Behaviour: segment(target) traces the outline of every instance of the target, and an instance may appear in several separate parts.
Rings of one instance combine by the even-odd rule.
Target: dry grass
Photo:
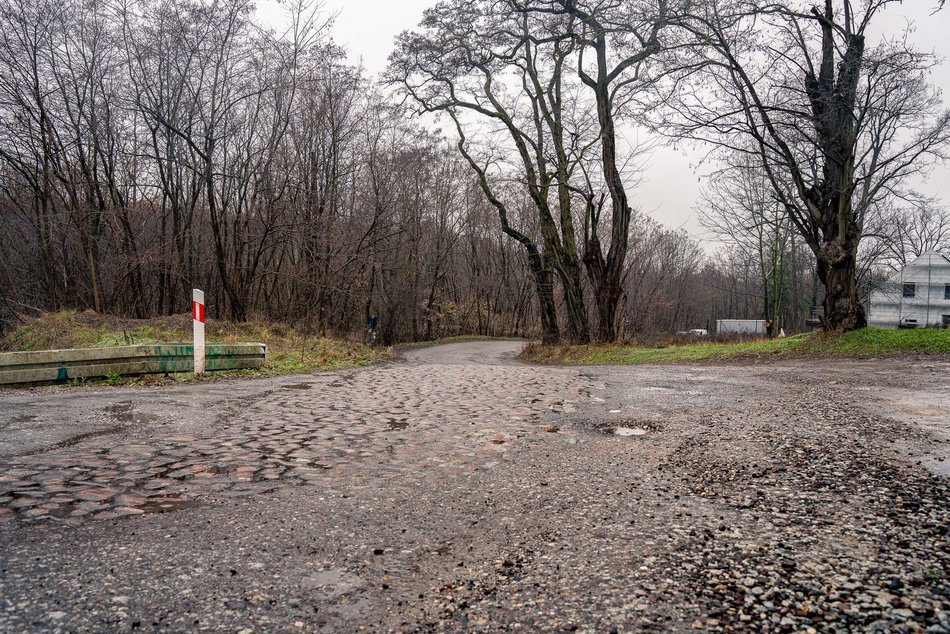
[[[66,311],[58,313],[48,313],[28,321],[0,339],[0,351],[20,351],[100,347],[173,342],[190,342],[192,338],[192,319],[189,313],[145,320],[129,319],[87,312]],[[267,363],[262,369],[214,373],[207,376],[267,375],[310,372],[361,366],[393,358],[392,348],[369,346],[361,342],[323,337],[303,332],[282,324],[267,324],[259,322],[234,323],[209,319],[206,323],[206,342],[213,343],[258,342],[268,345]],[[184,373],[175,377],[179,380],[192,380],[194,375]]]

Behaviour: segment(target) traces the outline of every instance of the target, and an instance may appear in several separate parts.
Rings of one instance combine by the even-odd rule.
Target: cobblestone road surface
[[[129,631],[133,630],[326,631],[617,631],[721,629],[950,632],[950,502],[947,479],[950,400],[946,359],[778,364],[762,366],[615,368],[541,368],[515,363],[517,343],[473,343],[412,350],[401,361],[363,370],[272,379],[211,382],[174,387],[72,390],[50,388],[0,393],[0,631]]]

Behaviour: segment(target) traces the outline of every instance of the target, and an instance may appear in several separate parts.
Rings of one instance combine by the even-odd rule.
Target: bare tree
[[[568,15],[575,19],[566,23],[577,43],[577,74],[583,84],[593,92],[596,108],[601,156],[599,169],[610,200],[610,233],[605,246],[599,233],[603,204],[593,201],[594,188],[588,185],[589,207],[585,220],[584,262],[594,291],[598,317],[597,338],[601,341],[614,341],[619,335],[625,300],[623,277],[625,273],[632,213],[621,169],[621,161],[617,140],[617,119],[625,119],[630,102],[636,103],[638,93],[653,82],[648,62],[662,50],[660,33],[668,24],[671,16],[667,0],[632,2],[555,0],[540,3],[539,11]]]
[[[512,227],[496,183],[507,176],[505,168],[516,170],[536,207],[544,250],[535,267],[540,293],[547,294],[543,257],[549,258],[561,282],[567,313],[570,340],[581,344],[590,338],[577,254],[579,247],[596,303],[597,339],[610,342],[618,336],[624,303],[623,277],[629,241],[631,211],[623,178],[615,126],[641,90],[653,80],[646,63],[662,49],[657,36],[668,22],[667,2],[580,2],[556,0],[506,1],[501,2],[443,3],[427,13],[421,33],[403,35],[391,60],[390,80],[400,83],[423,110],[448,114],[463,140],[459,148],[486,186],[486,195],[498,209],[505,231],[530,250],[537,250],[527,234]],[[510,151],[503,156],[497,133],[505,134]],[[472,138],[478,133],[490,139],[482,142],[480,154]],[[583,115],[588,103],[597,114],[595,122]],[[575,217],[582,219],[583,239],[577,237]],[[609,236],[601,236],[601,226],[609,218]],[[592,156],[599,150],[599,161]]]
[[[894,209],[875,209],[875,213],[868,227],[868,259],[874,264],[884,264],[894,269],[902,268],[911,260],[930,250],[941,250],[950,247],[950,209],[936,204],[934,200],[925,198],[907,201],[907,205]]]
[[[458,148],[478,177],[485,195],[498,212],[505,233],[520,243],[528,254],[536,281],[546,342],[558,339],[551,269],[558,271],[567,309],[569,338],[576,343],[586,343],[590,338],[574,224],[574,207],[579,203],[572,186],[590,141],[583,119],[575,120],[577,104],[566,70],[575,51],[573,42],[564,36],[559,24],[569,18],[525,11],[516,1],[470,3],[459,0],[438,5],[426,13],[421,32],[401,34],[391,60],[389,80],[400,84],[424,111],[447,114],[454,123],[460,138]],[[543,250],[529,234],[511,224],[510,203],[504,201],[498,185],[510,176],[508,169],[514,170],[536,207]],[[489,132],[481,154],[470,143],[472,131]]]
[[[950,134],[950,114],[940,110],[939,95],[926,84],[926,72],[935,62],[931,55],[915,51],[904,37],[869,48],[865,40],[872,24],[892,0],[874,0],[858,4],[849,0],[825,0],[822,6],[800,11],[792,2],[768,3],[711,0],[695,4],[681,25],[695,41],[699,57],[689,69],[695,81],[674,83],[676,124],[666,128],[675,134],[706,140],[734,151],[747,152],[770,181],[775,199],[783,205],[797,231],[816,256],[818,276],[825,288],[822,322],[827,331],[844,331],[866,324],[856,287],[856,260],[868,209],[902,187],[908,177],[925,169],[929,161],[943,156]]]
[[[16,213],[32,227],[28,240],[4,240],[9,259],[20,244],[34,244],[42,272],[43,292],[49,305],[57,308],[66,305],[67,273],[55,264],[65,259],[59,247],[56,229],[60,214],[54,172],[60,146],[53,122],[49,58],[50,40],[57,21],[57,9],[53,2],[31,2],[27,0],[10,0],[0,4],[0,69],[0,153],[4,166],[3,180],[4,194],[8,204],[5,216]],[[12,232],[14,227],[7,225],[4,230]],[[23,253],[18,256],[25,260],[27,254]]]
[[[700,214],[703,224],[719,237],[756,264],[759,274],[761,298],[760,316],[773,322],[776,332],[785,325],[783,319],[785,304],[791,294],[794,281],[790,275],[790,261],[794,256],[795,236],[789,217],[780,203],[773,197],[771,185],[761,171],[747,165],[738,164],[727,167],[711,175],[702,195]]]

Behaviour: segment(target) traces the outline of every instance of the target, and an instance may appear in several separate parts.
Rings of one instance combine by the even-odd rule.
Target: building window
[[[946,328],[950,326],[950,315],[942,315],[942,326]]]
[[[916,285],[915,283],[903,283],[903,298],[915,298]]]
[[[944,299],[950,299],[950,284],[946,284],[945,287],[945,292]]]

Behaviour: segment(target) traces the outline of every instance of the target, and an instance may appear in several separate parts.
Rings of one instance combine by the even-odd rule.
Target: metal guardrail
[[[0,385],[8,384],[64,382],[71,379],[103,377],[116,374],[121,375],[155,373],[188,372],[193,371],[193,345],[181,343],[123,346],[99,348],[0,353]],[[259,343],[238,343],[234,344],[211,344],[206,347],[206,371],[261,368],[266,360],[266,345]]]

